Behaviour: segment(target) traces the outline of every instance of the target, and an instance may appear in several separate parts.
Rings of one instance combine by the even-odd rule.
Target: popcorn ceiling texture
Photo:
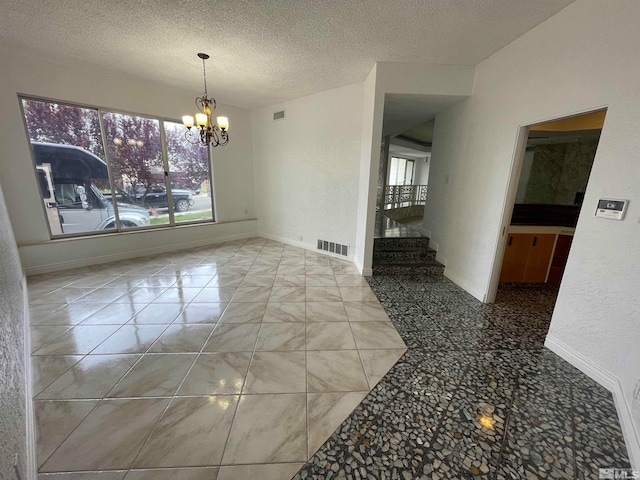
[[[21,472],[24,478],[24,465],[26,465],[26,432],[24,342],[24,304],[21,284],[23,276],[16,245],[5,205],[4,198],[0,188],[0,262],[0,332],[0,445],[0,479],[15,479],[14,464],[14,454],[18,453]]]
[[[2,43],[14,48],[29,47],[51,55],[54,62],[59,55],[140,76],[149,80],[187,89],[195,94],[202,93],[202,69],[196,53],[202,51],[212,55],[207,64],[208,87],[219,103],[252,109],[363,81],[375,62],[384,61],[443,64],[475,65],[568,5],[572,0],[486,0],[473,2],[466,0],[402,0],[398,1],[370,0],[359,1],[307,0],[233,1],[190,0],[183,2],[123,2],[119,0],[95,0],[59,2],[44,2],[36,0],[4,0],[0,20]]]

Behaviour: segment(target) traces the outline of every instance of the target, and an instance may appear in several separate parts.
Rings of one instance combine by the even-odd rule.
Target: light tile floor
[[[34,405],[38,432],[38,461],[41,480],[162,480],[289,479],[297,472],[405,352],[405,345],[369,286],[350,263],[259,238],[186,251],[29,278]]]

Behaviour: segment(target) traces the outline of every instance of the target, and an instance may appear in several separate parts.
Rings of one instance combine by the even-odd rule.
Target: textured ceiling
[[[0,38],[3,43],[17,47],[28,46],[43,52],[90,62],[201,93],[201,64],[195,53],[202,51],[211,55],[208,65],[209,90],[222,103],[248,108],[271,104],[363,80],[376,61],[475,65],[569,4],[572,0],[185,0],[140,0],[133,2],[121,0],[0,0]]]

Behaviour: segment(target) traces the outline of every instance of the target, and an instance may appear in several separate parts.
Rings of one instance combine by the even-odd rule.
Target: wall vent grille
[[[319,239],[317,241],[317,248],[320,250],[328,251],[328,252],[337,254],[339,255],[348,256],[348,246],[337,243]]]
[[[273,117],[274,120],[284,119],[285,117],[285,112],[284,110],[282,111],[274,112]]]

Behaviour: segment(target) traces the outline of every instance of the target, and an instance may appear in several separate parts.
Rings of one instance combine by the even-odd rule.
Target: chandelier
[[[229,140],[228,133],[229,122],[227,117],[219,116],[216,119],[216,123],[212,123],[212,116],[216,108],[216,102],[214,98],[209,98],[207,92],[206,73],[205,62],[210,56],[204,53],[197,53],[198,57],[202,59],[203,64],[204,84],[204,93],[202,97],[197,97],[195,102],[199,112],[195,114],[195,121],[194,116],[186,115],[182,117],[183,123],[187,129],[185,133],[185,137],[190,143],[197,144],[199,143],[206,146],[211,145],[212,147],[223,146],[227,144]],[[196,128],[192,130],[195,124]]]

